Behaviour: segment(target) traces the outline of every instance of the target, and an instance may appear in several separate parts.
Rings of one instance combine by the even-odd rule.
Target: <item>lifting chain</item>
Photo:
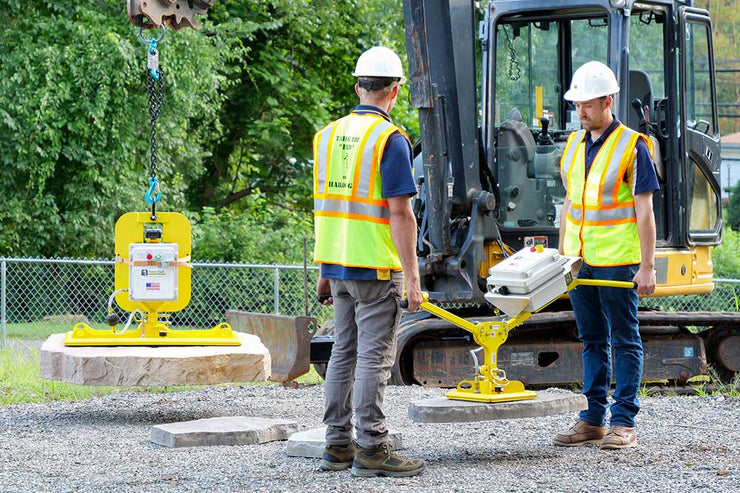
[[[515,82],[518,81],[521,76],[521,67],[517,58],[517,53],[511,36],[507,28],[512,29],[511,26],[505,25],[504,24],[503,29],[507,42],[507,47],[509,51],[509,58],[508,75],[510,80]]]
[[[143,36],[143,31],[140,27],[139,35],[140,39],[149,44],[147,52],[147,83],[148,105],[151,120],[150,127],[150,165],[149,188],[145,195],[147,202],[151,204],[151,220],[156,221],[156,203],[161,199],[161,192],[157,174],[157,151],[156,128],[157,120],[160,114],[163,98],[165,82],[164,74],[159,65],[159,54],[156,44],[164,38],[164,26],[162,26],[160,38],[146,40]]]

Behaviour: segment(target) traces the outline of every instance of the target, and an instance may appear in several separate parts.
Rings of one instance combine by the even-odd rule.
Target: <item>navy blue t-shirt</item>
[[[655,170],[649,150],[643,139],[639,139],[636,146],[636,159],[633,195],[637,195],[648,192],[652,192],[660,188]],[[621,124],[614,116],[614,121],[596,141],[592,141],[590,132],[586,130],[584,139],[586,156],[585,164],[587,176],[594,159],[608,136]]]
[[[411,197],[417,193],[412,170],[412,154],[410,145],[407,139],[396,131],[390,136],[386,142],[380,165],[383,195],[384,198],[403,196]],[[378,279],[377,269],[373,269],[354,267],[347,267],[336,264],[321,264],[321,271],[322,277],[330,279],[355,280],[374,280]],[[378,114],[390,122],[391,120],[388,114],[375,106],[365,105],[357,105],[353,112],[360,115],[369,113]]]

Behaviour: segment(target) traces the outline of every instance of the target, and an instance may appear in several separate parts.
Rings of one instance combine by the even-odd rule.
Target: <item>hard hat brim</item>
[[[615,90],[602,94],[599,93],[595,94],[586,94],[581,91],[570,89],[564,93],[563,98],[568,101],[577,102],[581,102],[599,98],[619,93],[619,89],[618,86]]]

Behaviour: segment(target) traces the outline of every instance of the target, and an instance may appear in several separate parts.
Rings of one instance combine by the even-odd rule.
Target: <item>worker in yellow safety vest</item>
[[[397,326],[401,315],[400,300],[406,291],[410,311],[415,311],[422,301],[416,252],[417,230],[410,199],[417,191],[412,172],[409,136],[391,122],[389,114],[395,104],[400,86],[405,82],[400,58],[389,48],[374,47],[360,55],[353,75],[358,79],[354,88],[361,102],[350,114],[326,126],[314,137],[314,198],[315,242],[314,261],[321,264],[317,292],[320,301],[334,306],[334,342],[326,373],[324,422],[327,426],[325,449],[319,466],[324,471],[350,469],[353,476],[414,476],[424,469],[424,460],[403,458],[390,450],[383,406],[384,391],[395,359]],[[356,421],[354,442],[352,422],[353,407]]]
[[[567,193],[561,216],[559,249],[563,255],[583,257],[583,263],[578,278],[636,282],[637,290],[582,285],[569,292],[583,348],[583,392],[588,401],[588,409],[581,412],[575,425],[554,437],[555,445],[575,446],[593,443],[604,449],[618,449],[636,446],[635,417],[639,410],[638,392],[642,376],[643,352],[637,318],[638,294],[651,295],[655,289],[654,253],[656,237],[652,200],[653,193],[659,186],[652,159],[651,143],[647,137],[621,124],[612,113],[613,95],[619,92],[616,77],[609,67],[599,61],[591,61],[578,68],[573,75],[571,86],[563,98],[574,103],[583,128],[569,136],[561,161],[561,177]],[[612,346],[614,350],[614,378],[616,385],[611,406],[607,401],[612,379]],[[606,428],[608,410],[610,428]]]

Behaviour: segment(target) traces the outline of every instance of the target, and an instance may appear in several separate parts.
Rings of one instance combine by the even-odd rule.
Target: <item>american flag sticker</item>
[[[160,283],[158,282],[147,282],[146,285],[146,290],[160,290]]]

